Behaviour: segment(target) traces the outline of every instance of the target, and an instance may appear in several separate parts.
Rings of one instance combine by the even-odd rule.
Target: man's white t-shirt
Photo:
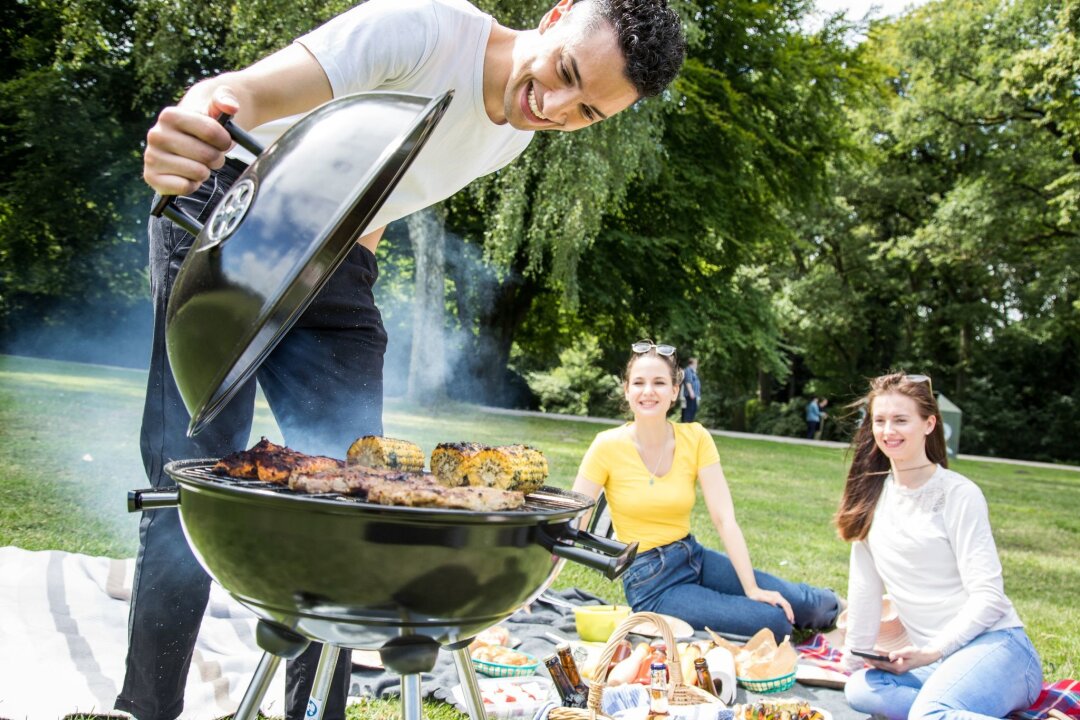
[[[298,40],[318,61],[327,75],[335,98],[358,92],[383,90],[435,97],[453,88],[455,92],[449,108],[399,183],[366,230],[371,231],[449,197],[475,179],[504,167],[527,148],[533,133],[493,123],[484,109],[483,85],[484,53],[494,20],[463,0],[370,0],[338,16]],[[302,116],[291,116],[254,128],[251,134],[266,147]],[[237,145],[229,154],[249,163],[254,158]]]

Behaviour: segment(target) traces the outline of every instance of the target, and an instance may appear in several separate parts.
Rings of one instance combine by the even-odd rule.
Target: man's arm
[[[332,98],[332,89],[321,66],[303,46],[294,43],[240,71],[227,73],[200,82],[190,88],[178,104],[164,109],[148,133],[144,161],[144,180],[156,191],[163,194],[179,195],[191,193],[208,178],[211,170],[222,167],[225,152],[232,146],[232,139],[216,119],[222,112],[233,114],[236,124],[248,130],[271,120],[308,111]]]

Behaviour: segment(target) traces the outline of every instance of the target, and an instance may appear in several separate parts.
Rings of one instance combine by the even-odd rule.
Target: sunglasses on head
[[[631,344],[632,351],[637,354],[647,353],[651,349],[655,349],[658,355],[667,356],[671,356],[675,354],[676,350],[674,346],[666,344],[656,344],[649,340],[642,340]]]
[[[926,382],[931,395],[933,397],[933,392],[931,378],[924,374],[910,374],[905,376],[905,379],[910,382],[917,383]]]

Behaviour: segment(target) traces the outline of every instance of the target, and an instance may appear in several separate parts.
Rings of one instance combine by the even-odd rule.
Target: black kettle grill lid
[[[360,93],[335,99],[309,113],[260,154],[215,207],[194,242],[176,278],[166,314],[166,347],[176,384],[191,416],[188,435],[197,434],[216,416],[251,376],[300,316],[346,256],[404,174],[446,111],[454,91],[432,98],[399,93]]]

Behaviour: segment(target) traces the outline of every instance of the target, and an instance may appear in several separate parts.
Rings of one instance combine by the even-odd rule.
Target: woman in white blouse
[[[854,455],[836,520],[841,537],[851,542],[848,618],[844,658],[849,668],[863,668],[864,659],[851,651],[875,653],[883,593],[889,594],[912,644],[866,661],[871,667],[852,674],[845,688],[848,703],[857,711],[894,718],[1002,718],[1033,703],[1042,687],[1041,662],[1003,588],[1002,570],[991,531],[986,501],[977,485],[947,468],[946,445],[940,416],[928,376],[896,373],[874,379],[865,400],[867,412],[853,440]]]

